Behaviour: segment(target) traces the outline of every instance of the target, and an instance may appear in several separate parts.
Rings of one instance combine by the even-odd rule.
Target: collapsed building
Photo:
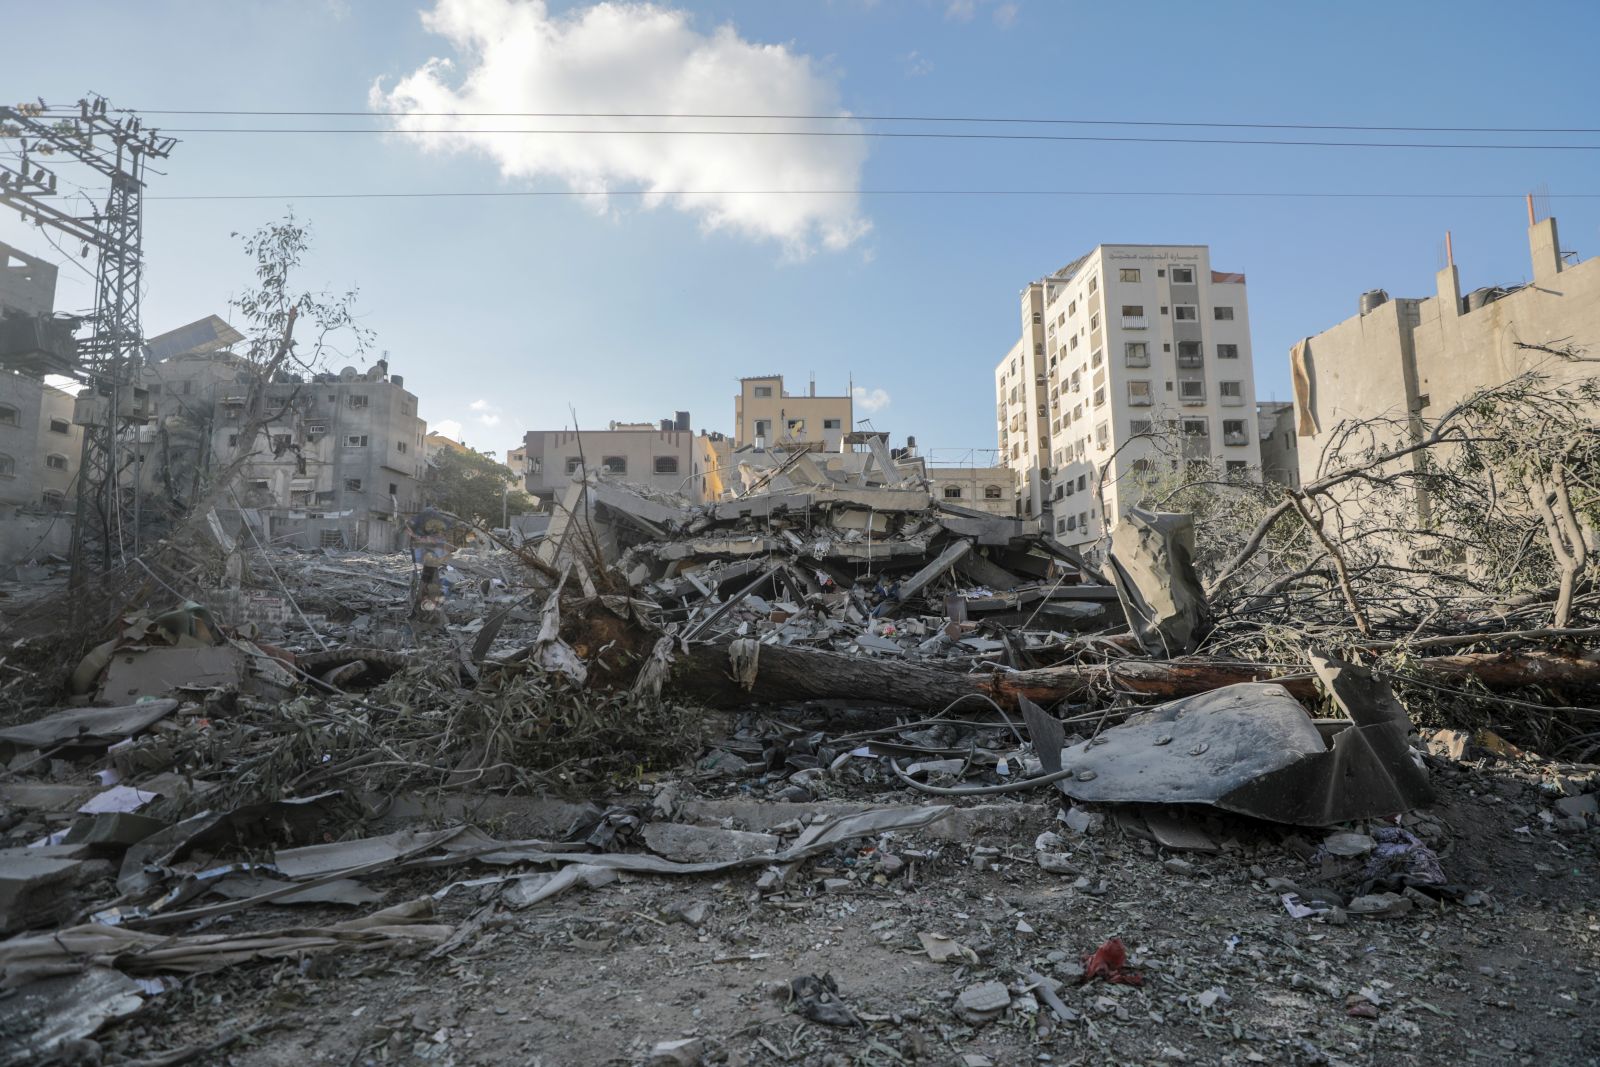
[[[219,317],[211,316],[149,340],[140,379],[149,396],[149,420],[139,428],[139,479],[145,492],[162,492],[180,509],[193,499],[214,473],[236,462],[243,464],[219,508],[245,536],[266,544],[394,551],[402,547],[404,516],[420,509],[426,424],[418,415],[418,400],[381,358],[366,372],[348,366],[337,373],[283,374],[270,383],[257,383],[257,370],[231,347],[244,338]],[[260,440],[240,440],[252,388],[261,388],[267,417]]]

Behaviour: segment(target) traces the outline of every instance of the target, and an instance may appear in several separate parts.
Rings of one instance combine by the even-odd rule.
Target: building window
[[[835,418],[823,420],[823,426],[824,430],[838,430],[842,429],[842,420]]]
[[[1151,383],[1146,380],[1128,381],[1128,401],[1131,406],[1150,406],[1152,402]]]
[[[404,441],[396,441],[396,450],[401,453],[406,453],[408,450],[408,444]]]
[[[1094,331],[1099,329],[1100,321],[1098,312],[1091,315],[1089,322],[1089,330]]]
[[[754,433],[755,437],[763,439],[770,437],[771,431],[771,424],[770,420],[762,419],[757,419],[754,423]]]
[[[348,447],[366,447],[368,444],[368,435],[347,435],[345,439],[345,445]]]
[[[1248,442],[1245,419],[1227,419],[1222,422],[1224,443],[1231,446],[1243,446]]]
[[[66,456],[58,453],[52,453],[47,456],[46,461],[47,467],[54,470],[68,470],[68,460]]]
[[[1195,369],[1203,366],[1203,354],[1200,342],[1196,341],[1178,341],[1177,365],[1181,368]]]
[[[674,456],[656,456],[654,460],[654,473],[658,475],[675,475],[679,473],[679,458]]]
[[[1148,345],[1146,342],[1125,342],[1125,366],[1131,368],[1141,368],[1150,366]]]
[[[1230,306],[1214,306],[1213,311],[1215,321],[1232,321],[1234,318],[1234,309]]]
[[[1102,349],[1097,348],[1091,355],[1090,362],[1090,368],[1099,367],[1102,361],[1103,353]]]
[[[265,479],[254,479],[249,482],[250,489],[255,490],[270,490],[270,482]]]
[[[361,492],[363,483],[361,479],[344,479],[344,486],[345,490],[351,492]]]
[[[1078,348],[1079,338],[1077,334],[1073,334],[1069,339],[1069,343],[1068,344],[1069,350]]]
[[[1175,321],[1198,321],[1197,309],[1195,305],[1173,305],[1173,317]]]
[[[627,473],[627,461],[625,456],[603,456],[602,461],[602,470],[608,474],[621,475]]]
[[[805,431],[805,419],[789,419],[786,423],[787,428],[790,433],[799,433],[803,434]]]
[[[52,417],[49,421],[49,428],[50,432],[66,435],[70,433],[70,424],[68,420],[57,417]]]
[[[390,496],[397,496],[398,492],[398,483],[389,483],[388,492]]]
[[[1194,284],[1195,279],[1193,268],[1185,267],[1173,267],[1171,271],[1171,282],[1174,284]]]
[[[1242,404],[1242,381],[1220,381],[1219,386],[1219,394],[1224,405],[1235,406]]]
[[[946,499],[960,499],[962,495],[962,489],[958,486],[947,486],[943,488],[943,497]]]
[[[1089,280],[1087,288],[1089,293],[1093,293],[1097,291],[1098,287],[1098,279],[1096,275]]]
[[[1034,324],[1042,324],[1042,316],[1040,312],[1032,312],[1032,320]]]
[[[311,423],[306,426],[306,433],[308,437],[317,437],[326,434],[327,430],[326,424],[318,423]]]
[[[987,485],[984,490],[984,497],[988,500],[997,500],[1002,499],[1003,495],[1002,487],[995,485]]]
[[[270,438],[270,443],[275,455],[279,454],[289,449],[292,443],[292,437],[288,434],[273,434]]]
[[[1218,359],[1238,359],[1238,345],[1229,343],[1220,343],[1216,346]]]
[[[353,409],[360,409],[368,407],[368,396],[360,394],[351,394],[348,399],[348,406]]]
[[[322,529],[319,536],[320,546],[324,548],[344,548],[344,541],[342,531],[335,529]]]
[[[773,394],[772,386],[753,386],[753,395],[757,398],[771,398]]]
[[[0,425],[20,426],[20,416],[19,409],[13,406],[7,405],[0,405]]]
[[[416,410],[416,406],[415,401],[407,400],[403,400],[401,404],[401,413],[405,416],[415,416]]]
[[[1119,278],[1121,282],[1128,283],[1136,283],[1140,281],[1140,270],[1137,268],[1120,268],[1119,273]]]
[[[1093,395],[1093,405],[1096,407],[1103,406],[1106,398],[1106,391],[1104,386],[1096,389]]]
[[[1231,478],[1246,476],[1248,465],[1246,461],[1230,460],[1226,462],[1226,474]]]
[[[570,476],[578,472],[582,465],[582,461],[581,457],[574,456],[566,458],[565,465],[566,474]]]
[[[1103,422],[1096,427],[1096,444],[1097,448],[1103,449],[1109,446],[1110,439],[1109,432],[1109,423]]]
[[[1203,402],[1205,398],[1205,384],[1203,380],[1195,379],[1184,379],[1179,382],[1179,390],[1180,398],[1187,402]]]
[[[228,447],[233,448],[237,448],[239,441],[239,434],[230,434],[228,437]]]
[[[64,510],[65,502],[64,494],[57,490],[45,490],[42,494],[41,506],[52,511],[59,511]]]
[[[1182,432],[1185,437],[1209,437],[1209,427],[1208,420],[1201,418],[1184,418],[1181,424]]]
[[[1086,491],[1087,485],[1087,478],[1086,474],[1080,474],[1077,479],[1077,489],[1080,491]]]
[[[9,478],[15,477],[15,462],[12,456],[0,453],[0,477]]]
[[[1130,432],[1135,436],[1151,434],[1153,427],[1153,422],[1149,419],[1133,419],[1130,423]]]

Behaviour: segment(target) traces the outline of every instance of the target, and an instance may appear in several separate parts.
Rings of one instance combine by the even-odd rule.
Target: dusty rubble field
[[[760,896],[753,871],[703,878],[633,877],[512,913],[455,893],[440,908],[450,922],[486,919],[482,933],[440,961],[366,952],[244,967],[195,979],[101,1039],[107,1053],[137,1057],[205,1041],[233,1026],[263,1028],[212,1061],[242,1067],[307,1064],[638,1064],[663,1040],[702,1038],[708,1062],[733,1064],[1198,1063],[1590,1063],[1600,1059],[1600,948],[1595,831],[1562,835],[1539,826],[1540,793],[1513,769],[1439,764],[1440,803],[1405,820],[1435,846],[1450,879],[1482,892],[1478,906],[1447,905],[1394,918],[1290,919],[1266,878],[1305,879],[1308,869],[1288,831],[1244,820],[1211,818],[1220,853],[1172,855],[1110,823],[1089,837],[1066,834],[1051,802],[982,804],[945,827],[888,843],[907,864],[900,873],[825,892],[822,880],[875,869],[856,847],[806,863],[780,895]],[[1056,978],[1076,1023],[1056,1024],[1047,1010],[1015,1010],[976,1028],[952,1014],[955,994],[980,981],[1018,982],[1028,971]],[[785,1010],[790,978],[829,973],[864,1027],[827,1027]],[[1122,938],[1145,985],[1076,984],[1083,956],[1110,936]],[[831,805],[787,805],[737,798],[707,804],[743,826],[758,827]],[[1076,889],[1072,873],[1046,873],[1035,864],[1034,836],[1060,829],[1074,864],[1102,894]],[[395,877],[377,884],[395,901],[435,889],[460,873]],[[918,933],[945,934],[977,955],[935,964],[921,948]],[[305,909],[256,909],[235,918],[234,929],[309,921]],[[503,805],[508,830],[538,830],[540,802]],[[707,907],[698,929],[679,915],[697,903]],[[1350,997],[1374,1006],[1375,1019],[1351,1015]]]

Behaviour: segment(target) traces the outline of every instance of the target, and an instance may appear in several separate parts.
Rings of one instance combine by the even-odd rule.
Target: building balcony
[[[1177,366],[1181,369],[1201,369],[1204,365],[1204,360],[1203,355],[1197,354],[1192,355],[1184,354],[1179,354],[1176,358]]]
[[[1248,439],[1247,435],[1240,433],[1229,433],[1224,435],[1224,444],[1230,446],[1243,446],[1248,443]]]
[[[1149,323],[1147,316],[1121,316],[1121,324],[1123,329],[1136,330],[1141,330],[1148,329]]]
[[[1225,407],[1240,407],[1244,405],[1243,396],[1222,395],[1219,400],[1219,405]]]

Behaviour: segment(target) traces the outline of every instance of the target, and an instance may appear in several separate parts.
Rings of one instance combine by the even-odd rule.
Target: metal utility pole
[[[71,555],[71,589],[80,591],[92,575],[104,573],[137,547],[139,485],[137,465],[128,485],[122,483],[127,460],[118,440],[123,426],[141,424],[146,413],[135,401],[144,339],[139,314],[142,266],[142,197],[147,159],[167,157],[176,142],[130,116],[115,118],[104,97],[78,100],[76,112],[43,104],[0,106],[0,142],[16,141],[20,162],[0,161],[0,204],[15,208],[25,220],[51,228],[96,249],[98,254],[92,334],[78,343],[79,360],[75,376],[88,387],[79,396],[76,420],[85,427]],[[88,168],[109,184],[104,208],[81,217],[64,208],[56,173],[40,161],[59,157]],[[131,452],[137,464],[137,440]]]

